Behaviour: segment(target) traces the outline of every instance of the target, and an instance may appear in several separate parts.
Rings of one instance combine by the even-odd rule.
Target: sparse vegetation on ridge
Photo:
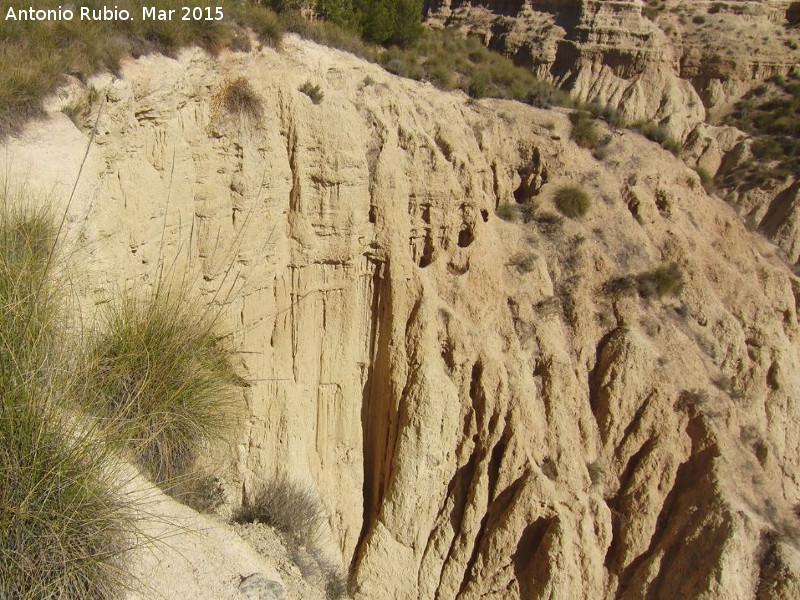
[[[230,29],[226,23],[215,21],[184,21],[177,19],[170,21],[144,20],[140,19],[142,6],[153,6],[159,9],[177,8],[175,4],[166,0],[151,2],[129,0],[119,3],[119,9],[129,10],[136,17],[132,20],[82,21],[77,16],[71,20],[48,20],[2,21],[0,27],[0,134],[15,133],[29,119],[43,114],[42,99],[55,90],[67,72],[83,80],[101,67],[117,72],[121,59],[129,54],[136,56],[150,52],[172,53],[189,44],[197,44],[212,52],[218,52],[229,40]],[[43,0],[35,6],[40,10],[58,10],[62,3],[54,0]],[[267,9],[248,8],[248,24],[257,29],[259,23],[254,15]],[[238,4],[231,2],[223,5],[233,19],[239,18]],[[81,5],[91,9],[101,9],[107,4],[96,0],[89,0]]]
[[[751,90],[736,105],[726,122],[753,136],[751,147],[752,158],[722,175],[717,181],[724,187],[744,186],[751,188],[763,186],[770,181],[784,182],[789,176],[800,172],[800,71],[794,71],[788,78],[773,77],[766,83]]]
[[[677,157],[681,153],[682,149],[681,143],[677,140],[671,137],[663,127],[655,123],[639,121],[631,126],[635,131],[637,131],[650,140],[657,143]]]
[[[538,106],[569,103],[568,95],[537,79],[526,69],[515,66],[511,60],[486,48],[477,41],[449,32],[423,32],[420,0],[368,2],[361,0],[321,0],[314,2],[267,0],[263,2],[226,0],[214,3],[209,0],[194,0],[190,6],[222,8],[224,20],[144,20],[140,18],[143,6],[174,10],[177,6],[168,0],[125,0],[116,6],[135,15],[133,20],[95,21],[2,21],[0,29],[0,136],[17,133],[28,119],[44,116],[42,100],[62,83],[66,72],[83,80],[102,68],[117,73],[123,58],[155,52],[169,55],[188,45],[197,45],[214,54],[229,46],[235,50],[250,50],[250,44],[243,27],[252,29],[264,45],[278,46],[285,31],[290,31],[317,42],[347,51],[382,65],[395,74],[416,79],[425,79],[444,89],[460,88],[474,97],[510,98]],[[309,21],[297,11],[307,6],[316,10],[323,20]],[[42,0],[36,8],[42,10],[58,10],[62,3],[52,0]],[[102,9],[106,3],[89,0],[81,5],[91,9]],[[397,44],[386,50],[375,44]]]
[[[477,40],[449,30],[424,32],[417,41],[406,49],[391,47],[380,55],[380,62],[386,70],[398,75],[420,80],[426,80],[443,89],[461,89],[475,99],[487,97],[518,100],[538,107],[548,107],[554,105],[567,105],[571,103],[567,94],[533,76],[529,70],[517,66],[508,58],[490,50]]]
[[[278,12],[303,10],[316,13],[321,19],[353,33],[370,43],[378,45],[393,44],[405,46],[417,39],[422,32],[423,0],[265,0],[266,3]]]

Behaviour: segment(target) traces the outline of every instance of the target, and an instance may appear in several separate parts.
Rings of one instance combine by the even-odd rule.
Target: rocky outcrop
[[[563,87],[581,100],[598,102],[618,109],[630,120],[658,121],[674,136],[683,139],[703,120],[717,121],[749,88],[774,75],[783,75],[800,62],[797,29],[789,29],[796,11],[787,0],[721,1],[708,2],[676,1],[652,7],[639,0],[547,0],[451,2],[443,0],[431,0],[427,7],[430,25],[457,27],[482,38],[491,47],[512,56],[516,62],[529,66],[536,74]]]
[[[151,56],[125,64],[122,78],[102,77],[93,82],[101,100],[91,108],[99,127],[82,164],[89,135],[57,112],[7,144],[11,173],[51,192],[68,215],[65,248],[86,274],[75,282],[87,317],[119,287],[151,285],[159,271],[189,285],[217,311],[249,379],[247,409],[227,486],[231,499],[280,473],[314,484],[330,513],[329,526],[357,598],[753,598],[793,598],[800,575],[795,507],[800,503],[798,283],[767,242],[749,232],[729,205],[705,193],[696,174],[667,152],[633,132],[612,131],[603,163],[570,141],[568,115],[502,101],[475,101],[399,78],[345,54],[289,38],[282,49],[210,57],[195,49],[173,59]],[[263,106],[256,115],[230,114],[219,93],[239,76],[247,78]],[[593,201],[587,216],[575,221],[557,215],[552,196],[565,183],[585,187]],[[682,278],[679,295],[659,297],[651,282],[658,267]],[[325,100],[316,105],[297,89],[306,81],[321,85]],[[494,211],[506,202],[520,209],[518,222],[505,222]]]
[[[580,100],[607,105],[618,110],[628,122],[656,122],[684,145],[683,159],[709,173],[722,176],[752,159],[746,135],[730,127],[719,126],[738,100],[765,80],[798,72],[800,61],[800,32],[797,28],[798,3],[785,0],[679,1],[666,3],[586,0],[448,2],[444,0],[432,0],[426,5],[430,27],[452,27],[481,38],[488,46],[506,54],[541,77],[559,85]],[[774,181],[762,187],[736,185],[722,193],[749,224],[776,243],[790,265],[798,263],[800,240],[794,218],[793,191],[796,177],[780,182]]]

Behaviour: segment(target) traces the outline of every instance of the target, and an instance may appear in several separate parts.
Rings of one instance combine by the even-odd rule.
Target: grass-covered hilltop
[[[226,48],[242,52],[251,50],[251,41],[247,31],[254,31],[260,43],[278,46],[284,32],[292,32],[320,43],[349,51],[369,60],[379,62],[392,72],[403,76],[429,80],[446,89],[460,88],[476,97],[507,97],[542,105],[565,101],[564,96],[506,58],[489,51],[476,41],[444,33],[427,32],[423,29],[421,0],[370,2],[364,1],[256,1],[242,0],[218,2],[121,2],[116,5],[121,10],[128,10],[133,19],[87,22],[75,18],[71,21],[0,21],[0,135],[18,131],[28,119],[42,115],[42,100],[61,84],[66,74],[85,79],[101,68],[117,72],[124,57],[155,53],[171,54],[188,45],[196,45],[214,54]],[[141,19],[143,5],[166,11],[180,6],[221,8],[224,18],[220,19],[182,20],[178,9],[171,20]],[[58,9],[62,4],[53,0],[44,0],[36,7],[41,10]],[[106,3],[89,1],[81,5],[100,11]],[[4,2],[1,12],[5,15],[10,5]]]

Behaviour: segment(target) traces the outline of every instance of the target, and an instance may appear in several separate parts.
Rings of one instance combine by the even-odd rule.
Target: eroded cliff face
[[[790,0],[747,0],[708,2],[681,0],[646,3],[640,0],[571,0],[463,1],[431,0],[426,7],[431,25],[457,27],[483,38],[489,46],[513,57],[517,62],[528,66],[538,75],[560,85],[582,100],[593,101],[619,109],[629,120],[657,121],[669,129],[671,134],[682,139],[702,121],[716,122],[746,92],[770,76],[785,75],[800,62],[797,29],[793,29],[798,9]]]
[[[616,108],[629,123],[640,121],[661,125],[667,133],[684,144],[683,160],[723,179],[727,173],[753,160],[748,136],[734,128],[721,125],[738,100],[766,80],[800,72],[800,3],[784,0],[745,0],[704,2],[677,0],[662,2],[587,0],[448,1],[432,0],[426,6],[430,27],[452,27],[481,38],[488,46],[506,54],[544,78],[569,91],[575,98]],[[750,225],[777,244],[788,261],[796,266],[800,260],[800,227],[798,223],[797,174],[759,186],[737,184],[720,191]]]
[[[800,376],[797,305],[800,284],[767,241],[750,232],[727,204],[705,194],[694,171],[636,133],[615,131],[604,163],[570,142],[567,114],[499,101],[475,101],[396,77],[343,53],[289,38],[282,49],[210,57],[195,50],[176,59],[149,57],[126,64],[122,77],[95,80],[100,99],[91,110],[99,125],[69,210],[67,250],[87,274],[77,282],[87,315],[120,287],[152,285],[159,265],[222,311],[222,323],[252,385],[228,495],[236,503],[237,495],[280,472],[314,484],[330,513],[330,525],[358,598],[796,598],[800,593],[797,507],[800,502]],[[10,172],[46,189],[64,207],[89,137],[56,111],[8,145]],[[219,101],[219,89],[241,74],[264,102],[262,117],[232,116]],[[590,212],[580,220],[559,217],[552,202],[556,188],[577,183],[593,197]],[[675,262],[685,282],[678,296],[658,296],[646,272]],[[305,80],[320,84],[326,97],[317,106],[297,89]],[[523,219],[506,223],[494,213],[505,202],[519,206]]]

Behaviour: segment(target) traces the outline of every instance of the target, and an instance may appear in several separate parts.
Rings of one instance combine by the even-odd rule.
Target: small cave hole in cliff
[[[422,208],[422,212],[421,217],[424,223],[428,224],[429,225],[431,221],[431,212],[430,210],[431,208],[429,204],[427,205],[423,205]]]
[[[475,238],[473,230],[471,226],[467,224],[465,224],[460,231],[458,237],[457,243],[459,247],[465,248],[470,246],[474,242]]]
[[[515,200],[518,204],[522,204],[526,202],[532,195],[524,179],[514,191],[513,194]]]
[[[434,247],[430,234],[428,234],[425,238],[423,250],[418,263],[419,267],[424,268],[430,265],[433,261]]]
[[[800,2],[792,2],[789,6],[785,14],[786,20],[790,26],[800,25]]]
[[[489,215],[488,210],[484,209],[481,209],[480,212],[482,218],[484,222],[488,222]]]

